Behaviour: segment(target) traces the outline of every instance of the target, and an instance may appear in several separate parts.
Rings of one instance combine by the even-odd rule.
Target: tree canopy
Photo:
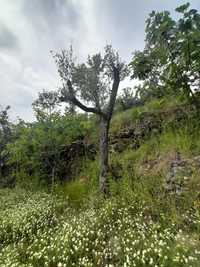
[[[135,51],[131,64],[132,72],[132,78],[137,78],[144,81],[146,85],[150,88],[154,87],[160,95],[167,94],[169,90],[173,93],[177,93],[183,92],[187,97],[191,97],[194,102],[195,98],[194,92],[199,90],[200,78],[200,15],[196,9],[189,9],[190,5],[188,3],[175,9],[179,14],[179,18],[176,20],[173,19],[168,11],[158,12],[153,11],[151,13],[146,21],[146,30],[145,47],[143,51]]]

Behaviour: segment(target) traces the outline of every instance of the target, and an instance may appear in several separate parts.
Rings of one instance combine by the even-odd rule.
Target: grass
[[[195,155],[200,155],[200,146],[199,127],[194,118],[183,121],[162,122],[162,133],[151,134],[140,143],[140,147],[136,150],[128,148],[121,153],[111,153],[111,165],[116,174],[110,173],[110,198],[104,199],[97,191],[98,161],[86,161],[79,177],[72,181],[55,187],[54,192],[48,193],[42,189],[34,191],[20,188],[8,189],[0,189],[0,266],[5,267],[124,267],[198,267],[200,260],[200,242],[199,238],[200,232],[199,169],[193,167],[187,189],[180,195],[170,194],[165,190],[164,183],[165,175],[169,168],[170,161],[174,159],[177,152],[184,158],[192,160]],[[120,129],[132,126],[137,119],[147,111],[161,112],[175,106],[176,101],[170,102],[166,99],[151,102],[142,108],[131,109],[113,118],[111,129],[111,134],[117,133]]]
[[[156,218],[150,212],[151,203],[147,204],[145,200],[138,202],[137,198],[134,193],[128,188],[129,196],[120,194],[120,198],[112,196],[109,200],[90,200],[87,204],[87,208],[78,211],[74,208],[68,206],[67,198],[54,195],[54,196],[41,192],[34,194],[26,199],[26,202],[20,198],[15,204],[0,210],[1,231],[0,262],[0,266],[31,266],[35,267],[52,266],[81,266],[85,267],[92,266],[120,266],[141,266],[184,267],[188,266],[197,267],[200,259],[198,232],[200,221],[200,216],[193,212],[193,222],[189,221],[191,214],[185,213],[185,219],[191,225],[191,229],[189,233],[179,226],[173,223],[168,223],[164,224],[163,221],[169,220],[164,213]],[[5,190],[1,190],[1,198],[7,199],[10,203],[14,195],[18,195],[18,190],[9,193]],[[90,201],[99,201],[98,209],[91,205]],[[146,182],[142,185],[145,186]]]

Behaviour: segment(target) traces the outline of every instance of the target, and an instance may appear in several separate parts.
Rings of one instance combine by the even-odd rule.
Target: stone
[[[166,175],[165,182],[165,189],[170,193],[174,193],[178,195],[180,195],[186,188],[188,182],[192,174],[192,170],[190,166],[190,162],[186,160],[181,159],[179,154],[169,165],[169,169]]]

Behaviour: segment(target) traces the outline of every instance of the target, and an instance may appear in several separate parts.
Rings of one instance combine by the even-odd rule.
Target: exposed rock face
[[[121,131],[116,135],[111,137],[111,144],[113,148],[113,150],[117,152],[121,152],[128,147],[135,150],[135,149],[139,148],[140,144],[147,139],[150,135],[151,134],[156,134],[161,132],[161,130],[162,124],[160,119],[159,116],[155,116],[155,114],[145,114],[139,119],[130,127]]]
[[[182,190],[186,190],[187,183],[190,178],[192,174],[192,168],[191,168],[189,163],[187,160],[183,160],[179,158],[173,160],[170,164],[168,173],[167,173],[165,181],[166,181],[165,186],[166,190],[170,193],[174,193],[179,195],[184,191]]]
[[[193,110],[191,106],[185,106],[183,107],[176,107],[175,109],[171,109],[167,111],[153,112],[145,112],[141,114],[139,118],[128,127],[123,129],[116,135],[110,137],[110,143],[113,151],[117,152],[121,152],[127,148],[136,149],[140,147],[141,143],[148,139],[151,136],[160,134],[163,130],[163,125],[167,123],[168,124],[176,122],[180,123],[182,121],[189,118],[189,116],[192,116],[192,112]]]
[[[166,190],[170,193],[174,193],[179,195],[188,189],[187,188],[187,187],[194,172],[199,172],[200,170],[200,156],[197,156],[193,158],[189,159],[181,159],[180,155],[178,155],[178,157],[170,162],[168,171],[166,175],[165,182],[165,186]],[[196,185],[199,186],[199,184]]]
[[[189,190],[193,185],[194,179],[196,179],[195,183],[195,187],[198,187],[200,190],[200,179],[197,179],[197,177],[200,177],[200,156],[193,157],[189,158],[185,158],[177,152],[170,152],[169,154],[159,155],[159,152],[155,159],[144,159],[141,163],[137,170],[137,174],[142,177],[145,176],[149,176],[150,178],[154,175],[163,177],[163,185],[167,193],[171,194],[180,195],[185,192]]]

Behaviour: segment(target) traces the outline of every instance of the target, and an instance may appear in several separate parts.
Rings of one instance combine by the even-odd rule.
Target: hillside
[[[175,103],[171,105],[164,100],[149,102],[146,106],[130,109],[114,116],[111,126],[110,143],[111,162],[110,177],[110,195],[108,199],[103,199],[96,190],[98,166],[97,150],[93,150],[93,158],[87,158],[78,175],[70,182],[55,186],[53,192],[49,192],[43,189],[23,189],[18,186],[14,189],[0,189],[0,266],[32,266],[36,267],[49,266],[109,266],[132,266],[161,266],[165,267],[176,266],[187,266],[198,267],[200,259],[200,200],[199,196],[200,184],[199,176],[200,168],[200,146],[199,125],[192,105]],[[90,132],[91,136],[86,135],[82,142],[83,143],[93,140],[93,149],[95,145],[95,134]],[[79,165],[75,158],[72,166]]]
[[[1,88],[0,93],[0,267],[200,267],[200,18],[199,5],[196,0],[174,7],[174,1],[111,1],[50,0],[18,1],[1,0],[0,39]],[[94,49],[104,48],[93,54]],[[111,44],[119,45],[117,49]]]

